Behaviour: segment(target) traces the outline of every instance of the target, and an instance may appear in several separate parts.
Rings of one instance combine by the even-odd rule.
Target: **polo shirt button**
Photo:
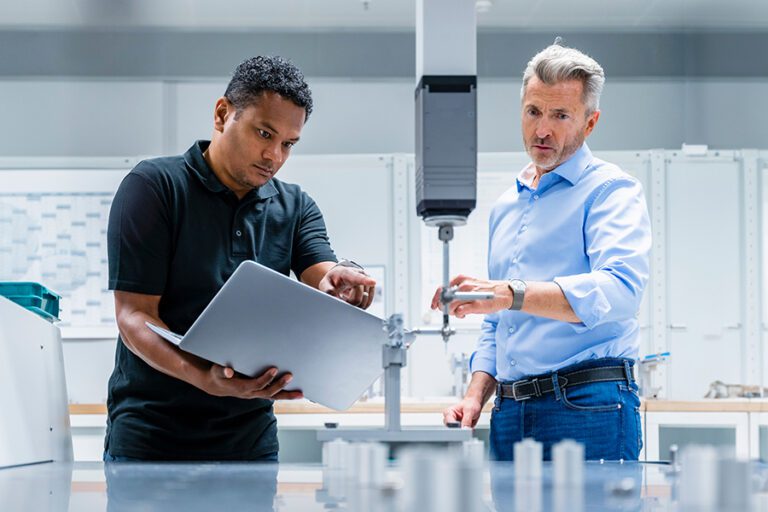
[[[508,329],[508,333],[511,334],[513,334],[514,333],[516,329],[515,326],[510,326]]]
[[[527,226],[525,225],[524,224],[521,228],[521,231],[524,232],[527,230]]]
[[[534,195],[533,198],[534,200],[538,200],[539,199],[539,195]]]
[[[235,234],[236,234],[236,236],[240,237],[242,234],[243,233],[239,230],[237,230]]]
[[[512,366],[516,366],[517,362],[516,360],[512,359],[510,361],[510,365]]]

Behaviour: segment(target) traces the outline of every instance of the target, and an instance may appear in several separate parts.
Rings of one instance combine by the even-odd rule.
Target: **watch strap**
[[[522,309],[524,301],[525,292],[527,286],[525,282],[519,279],[513,279],[508,282],[508,287],[512,292],[513,296],[513,300],[509,310],[518,311]]]

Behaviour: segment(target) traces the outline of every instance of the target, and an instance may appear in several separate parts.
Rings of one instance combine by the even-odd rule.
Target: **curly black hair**
[[[279,56],[257,56],[246,60],[237,66],[233,76],[228,85],[224,95],[235,107],[238,113],[258,100],[259,96],[266,92],[274,92],[291,101],[298,106],[304,108],[306,113],[305,122],[309,117],[313,108],[313,104],[310,89],[301,71],[289,61]]]

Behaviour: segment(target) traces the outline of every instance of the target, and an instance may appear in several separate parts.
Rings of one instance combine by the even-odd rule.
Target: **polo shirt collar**
[[[577,183],[594,158],[585,141],[580,148],[567,160],[557,167],[549,172],[556,175],[567,181],[573,186]],[[518,193],[526,186],[519,176],[517,182]]]
[[[192,172],[208,190],[214,193],[220,193],[229,189],[222,183],[212,170],[205,159],[203,154],[209,145],[211,141],[203,140],[198,140],[190,147],[184,155],[184,159],[188,167]],[[280,194],[271,179],[255,191],[256,198],[265,199]],[[254,194],[254,190],[248,194]]]

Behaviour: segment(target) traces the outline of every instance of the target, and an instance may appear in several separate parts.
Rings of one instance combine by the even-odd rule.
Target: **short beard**
[[[542,161],[537,161],[533,156],[530,148],[532,144],[525,143],[526,151],[536,167],[546,171],[550,171],[568,160],[583,144],[585,139],[584,135],[580,133],[577,137],[567,142],[561,150],[547,159]]]

